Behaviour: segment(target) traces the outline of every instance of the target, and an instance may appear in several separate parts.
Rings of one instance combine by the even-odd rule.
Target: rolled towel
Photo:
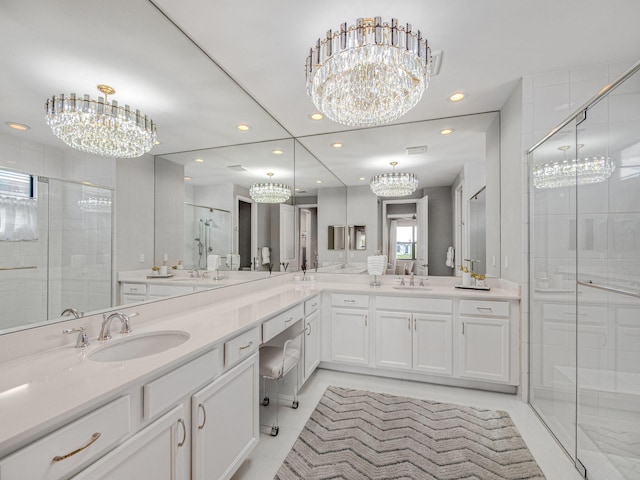
[[[207,270],[214,271],[214,270],[218,270],[220,267],[220,256],[221,255],[211,254],[207,256]]]
[[[446,257],[446,261],[445,263],[447,267],[454,268],[455,266],[455,254],[454,247],[450,246],[447,251]]]
[[[261,251],[262,259],[262,264],[265,265],[271,263],[270,258],[270,248],[268,247],[262,247]]]

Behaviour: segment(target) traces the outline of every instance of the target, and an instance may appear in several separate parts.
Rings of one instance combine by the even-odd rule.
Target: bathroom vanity
[[[259,442],[259,346],[294,327],[303,332],[303,355],[298,374],[302,384],[319,367],[514,393],[518,384],[519,295],[517,287],[495,279],[491,292],[455,290],[452,279],[431,278],[423,289],[386,285],[371,288],[360,276],[320,275],[318,282],[293,282],[293,275],[281,275],[266,280],[138,306],[139,315],[132,319],[133,333],[125,337],[114,332],[110,345],[150,335],[189,335],[182,343],[155,354],[121,361],[117,355],[98,362],[96,352],[107,348],[95,339],[102,317],[93,316],[1,337],[2,347],[13,335],[15,340],[41,342],[43,349],[1,364],[3,375],[0,385],[0,479],[77,478],[229,479]],[[92,345],[75,349],[75,339],[61,335],[62,328],[86,326]]]

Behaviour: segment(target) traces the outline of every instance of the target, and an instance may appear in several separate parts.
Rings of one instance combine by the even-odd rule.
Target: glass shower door
[[[578,162],[592,162],[589,171],[578,177],[577,200],[577,354],[576,397],[577,401],[576,456],[578,468],[584,468],[590,480],[640,479],[640,296],[640,153],[640,74],[636,74],[587,111],[586,119],[577,126]],[[607,177],[609,164],[613,165],[614,171]]]

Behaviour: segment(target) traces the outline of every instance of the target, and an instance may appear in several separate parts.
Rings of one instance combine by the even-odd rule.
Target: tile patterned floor
[[[400,395],[483,408],[507,411],[548,480],[581,480],[580,476],[569,459],[548,432],[528,405],[511,395],[385,378],[324,370],[317,370],[299,392],[300,407],[295,411],[287,405],[280,406],[280,433],[276,438],[262,433],[258,446],[234,476],[232,480],[265,480],[272,479],[326,389],[330,385]]]

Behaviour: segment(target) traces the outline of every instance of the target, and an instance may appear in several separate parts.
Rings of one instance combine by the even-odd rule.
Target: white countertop
[[[519,298],[517,291],[496,287],[489,292],[454,289],[450,281],[442,285],[435,281],[429,284],[430,290],[399,290],[390,285],[371,287],[365,283],[334,282],[329,280],[321,282],[289,282],[263,288],[254,288],[250,294],[233,297],[207,305],[153,319],[144,317],[144,313],[133,319],[133,334],[164,330],[183,330],[191,335],[185,343],[164,352],[137,359],[115,362],[99,362],[88,359],[88,354],[102,345],[93,336],[91,346],[81,349],[75,349],[75,334],[65,346],[41,352],[1,364],[0,395],[0,457],[29,441],[39,432],[54,427],[67,418],[83,414],[131,385],[143,382],[195,357],[231,337],[254,326],[290,307],[323,291],[412,296],[502,299],[515,300]],[[188,297],[181,297],[172,301],[188,301]]]

